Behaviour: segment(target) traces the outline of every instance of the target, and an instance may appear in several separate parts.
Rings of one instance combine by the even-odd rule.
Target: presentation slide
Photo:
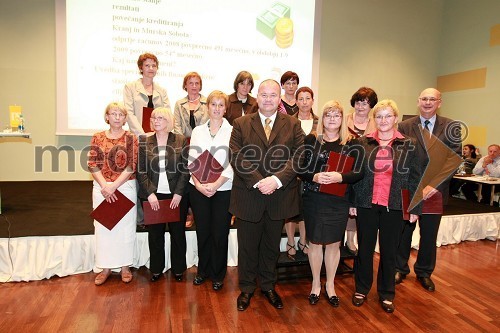
[[[104,107],[111,101],[122,102],[124,84],[141,78],[137,64],[138,55],[147,52],[155,54],[159,60],[159,69],[154,81],[167,89],[172,111],[176,101],[188,95],[182,88],[183,77],[190,71],[197,71],[203,79],[202,95],[207,96],[212,90],[219,89],[229,94],[233,92],[233,81],[239,71],[246,70],[252,73],[256,85],[251,95],[256,96],[258,84],[263,80],[270,78],[278,80],[287,69],[297,72],[300,78],[300,86],[309,86],[313,88],[318,65],[315,56],[315,14],[318,10],[317,0],[255,0],[251,1],[229,0],[56,0],[57,62],[57,135],[91,135],[97,131],[107,128],[103,118]]]

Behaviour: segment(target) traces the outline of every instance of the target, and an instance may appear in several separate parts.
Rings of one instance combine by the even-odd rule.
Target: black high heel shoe
[[[339,297],[335,295],[336,296],[329,296],[327,291],[326,290],[326,284],[325,287],[325,295],[330,305],[332,305],[334,307],[339,307],[340,303],[340,301]]]
[[[308,298],[310,304],[312,305],[316,305],[319,301],[320,297],[319,298],[319,293],[318,295],[316,294],[310,294]]]
[[[286,244],[287,248],[287,256],[290,260],[295,261],[295,254],[290,254],[290,250],[295,249],[295,244],[291,245],[288,243]]]

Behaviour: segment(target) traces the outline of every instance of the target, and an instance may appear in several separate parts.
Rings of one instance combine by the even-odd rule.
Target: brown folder
[[[405,220],[409,221],[410,219],[409,207],[410,201],[409,192],[407,189],[403,189],[401,190],[402,200],[402,204],[403,220]]]
[[[159,200],[160,209],[155,211],[151,207],[150,203],[147,201],[143,202],[144,222],[145,225],[165,223],[174,222],[180,222],[180,210],[179,205],[176,209],[171,209],[170,206],[172,199],[166,199],[164,200]]]
[[[325,172],[338,171],[336,172],[343,173],[348,172],[352,170],[354,162],[354,158],[353,157],[337,153],[332,151],[329,155]],[[319,190],[321,192],[334,195],[343,197],[345,195],[348,184],[334,183],[330,184],[321,184]]]
[[[208,150],[205,150],[193,163],[188,166],[189,171],[199,180],[203,184],[215,182],[220,176],[224,169]]]
[[[434,195],[426,200],[423,201],[422,212],[422,214],[437,214],[442,215],[443,213],[443,202],[442,193],[438,191],[434,194]]]
[[[92,218],[96,220],[108,229],[112,230],[115,225],[134,207],[135,203],[130,200],[124,195],[120,191],[116,190],[115,194],[118,199],[113,202],[109,202],[105,200],[101,202],[101,204],[92,211],[90,215]]]
[[[154,109],[152,108],[147,107],[143,107],[142,122],[142,127],[145,133],[152,132],[152,130],[150,124],[151,124],[150,120],[152,113]]]

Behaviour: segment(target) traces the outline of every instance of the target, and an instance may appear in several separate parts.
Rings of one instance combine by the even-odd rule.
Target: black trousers
[[[183,195],[180,203],[181,221],[168,223],[168,230],[170,234],[170,247],[171,269],[174,274],[181,274],[187,269],[186,258],[186,253],[187,247],[186,243],[185,228],[186,215],[187,195]],[[163,224],[153,224],[147,226],[148,234],[148,242],[150,254],[150,271],[154,274],[162,273],[165,268],[165,235],[167,222]],[[166,194],[156,193],[158,200],[170,199],[174,196],[171,194]],[[142,200],[143,202],[147,200]]]
[[[266,211],[259,222],[250,222],[237,218],[238,256],[238,265],[239,285],[241,292],[253,293],[257,286],[257,279],[259,280],[260,286],[263,291],[274,289],[277,279],[277,270],[276,265],[279,257],[281,236],[284,220],[271,220]]]
[[[441,215],[435,214],[422,214],[419,219],[420,239],[417,260],[414,266],[415,274],[419,277],[430,277],[434,270],[436,263],[436,243],[441,217]],[[409,223],[408,221],[404,221],[404,223],[397,255],[396,270],[404,274],[409,274],[410,270],[408,263],[408,260],[410,256],[412,235],[416,227],[416,223]]]
[[[373,257],[378,233],[379,243],[380,257],[377,276],[377,291],[380,299],[393,301],[395,293],[396,252],[399,240],[403,218],[401,210],[388,210],[387,207],[373,204],[372,208],[357,208],[358,255],[355,260],[355,284],[356,292],[367,295],[371,288],[373,281]]]
[[[222,282],[226,274],[227,268],[228,238],[231,219],[231,215],[228,211],[229,207],[231,191],[219,191],[209,198],[198,191],[194,186],[190,184],[190,201],[196,223],[196,229],[198,252],[198,275],[204,277],[208,277],[213,281]]]

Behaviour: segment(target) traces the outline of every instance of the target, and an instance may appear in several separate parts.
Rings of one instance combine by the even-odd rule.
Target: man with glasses
[[[238,269],[240,294],[237,300],[237,309],[242,312],[248,307],[257,285],[258,280],[262,292],[272,306],[278,309],[283,309],[283,303],[275,288],[277,277],[276,266],[280,251],[281,232],[283,227],[284,219],[299,215],[299,205],[298,184],[296,172],[299,169],[303,147],[304,134],[297,118],[277,112],[280,101],[280,84],[273,80],[265,80],[260,84],[257,96],[258,112],[234,119],[230,142],[230,148],[232,155],[231,162],[234,172],[234,177],[229,210],[236,218],[238,245]]]
[[[399,128],[400,132],[416,139],[417,143],[417,155],[422,167],[422,179],[414,201],[422,203],[422,214],[419,219],[420,235],[419,251],[414,268],[417,277],[423,288],[429,291],[435,291],[435,286],[431,278],[436,262],[436,241],[443,208],[447,203],[449,195],[449,184],[452,177],[461,162],[461,139],[460,124],[442,116],[436,114],[441,105],[441,94],[437,89],[427,88],[421,92],[418,101],[419,116],[414,117],[400,123]],[[412,235],[417,224],[405,221],[398,250],[396,261],[396,275],[395,279],[397,284],[402,282],[410,272],[408,261],[410,255]]]

